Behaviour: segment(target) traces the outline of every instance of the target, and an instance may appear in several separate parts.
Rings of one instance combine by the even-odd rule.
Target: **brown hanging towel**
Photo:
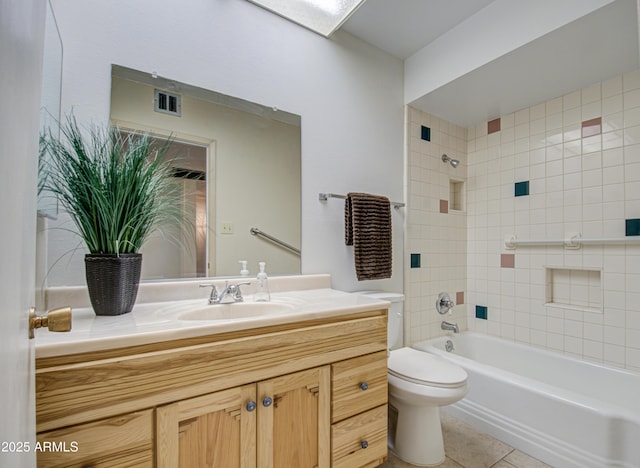
[[[345,244],[354,246],[354,257],[356,274],[359,281],[368,280],[390,278],[392,271],[392,240],[390,203],[387,197],[362,193],[347,193],[345,204]]]

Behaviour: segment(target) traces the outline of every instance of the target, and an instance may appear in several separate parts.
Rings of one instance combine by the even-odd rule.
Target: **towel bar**
[[[346,195],[343,195],[331,193],[324,193],[320,192],[318,196],[319,201],[326,201],[330,198],[334,198],[345,199],[347,198]],[[395,208],[405,207],[405,203],[391,201],[390,204]]]

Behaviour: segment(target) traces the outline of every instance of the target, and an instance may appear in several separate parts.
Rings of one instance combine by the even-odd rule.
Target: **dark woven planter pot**
[[[138,253],[130,254],[85,254],[85,268],[88,290],[92,306],[96,315],[107,316],[121,315],[131,311],[135,303],[137,295],[141,271],[142,254]]]

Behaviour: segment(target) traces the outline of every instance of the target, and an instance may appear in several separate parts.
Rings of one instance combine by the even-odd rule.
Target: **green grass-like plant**
[[[71,217],[77,229],[77,233],[84,241],[91,254],[116,254],[137,253],[150,234],[165,227],[182,223],[182,196],[180,187],[172,178],[174,161],[165,157],[170,141],[158,148],[150,135],[122,133],[115,127],[101,128],[93,126],[84,135],[74,117],[69,117],[61,127],[60,138],[49,133],[44,136],[43,144],[48,158],[46,186],[58,199],[61,206]]]

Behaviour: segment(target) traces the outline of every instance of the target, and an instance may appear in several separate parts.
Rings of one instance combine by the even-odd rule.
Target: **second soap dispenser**
[[[266,302],[270,301],[270,295],[268,285],[268,277],[264,267],[266,266],[265,262],[259,262],[259,267],[260,271],[257,275],[256,289],[254,295],[254,300],[258,302]]]
[[[241,266],[240,275],[241,277],[245,277],[249,276],[249,271],[247,268],[247,263],[249,263],[245,260],[239,260],[238,262]]]

